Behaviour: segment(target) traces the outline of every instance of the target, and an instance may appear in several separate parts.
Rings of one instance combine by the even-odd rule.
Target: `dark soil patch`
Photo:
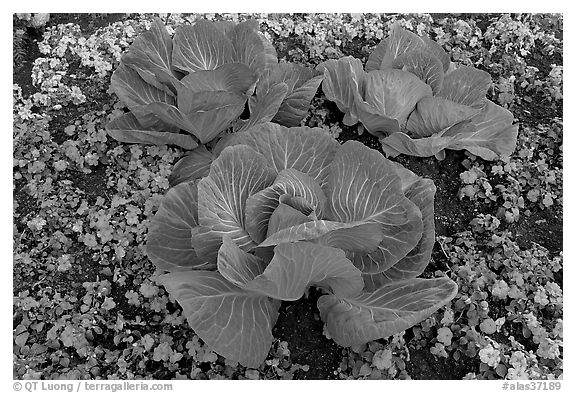
[[[551,254],[552,257],[558,255],[563,249],[563,230],[562,226],[563,220],[563,211],[559,208],[550,208],[545,210],[533,209],[534,213],[530,216],[523,219],[513,228],[513,233],[519,246],[523,248],[530,248],[533,241],[546,248]]]
[[[459,174],[466,170],[462,163],[465,158],[464,151],[447,150],[445,160],[438,160],[433,157],[423,158],[400,156],[393,159],[419,176],[433,180],[436,187],[434,210],[436,235],[449,236],[467,229],[470,221],[479,213],[483,213],[487,208],[478,203],[459,199],[457,195],[461,185]]]
[[[106,184],[107,183],[106,166],[101,164],[92,169],[92,173],[86,174],[79,172],[65,172],[70,175],[69,180],[73,182],[73,186],[78,188],[85,193],[89,202],[93,203],[97,197],[102,197],[108,199]]]
[[[467,373],[477,371],[480,363],[478,359],[474,359],[466,358],[456,362],[452,357],[444,358],[436,357],[430,353],[429,349],[424,349],[420,350],[410,350],[410,361],[406,363],[406,370],[411,377],[416,380],[461,380]]]
[[[323,323],[319,317],[316,302],[321,293],[313,288],[311,288],[309,297],[300,299],[296,302],[284,302],[280,308],[278,320],[273,331],[274,337],[287,342],[291,353],[290,357],[292,362],[310,367],[308,372],[296,371],[295,379],[321,380],[338,378],[334,373],[341,361],[341,349],[332,340],[328,340],[323,334]]]

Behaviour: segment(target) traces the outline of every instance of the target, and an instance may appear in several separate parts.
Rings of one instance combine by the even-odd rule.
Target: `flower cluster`
[[[70,103],[77,105],[84,103],[86,101],[86,97],[77,85],[69,86],[64,82],[71,79],[68,73],[69,64],[65,59],[53,58],[39,58],[35,60],[32,72],[32,84],[40,90],[33,94],[32,97],[34,104],[38,106],[49,107],[58,110]]]
[[[463,165],[467,170],[459,174],[463,185],[458,194],[460,198],[465,198],[482,201],[487,204],[497,204],[499,217],[510,223],[517,221],[522,213],[530,216],[532,208],[547,209],[555,205],[561,205],[563,196],[562,177],[563,154],[562,139],[562,121],[554,118],[550,125],[539,125],[535,127],[526,127],[520,132],[516,152],[509,159],[489,165],[473,158],[463,161]]]
[[[461,293],[455,303],[456,312],[467,318],[467,324],[456,325],[450,324],[452,332],[457,338],[450,343],[447,339],[449,335],[444,328],[438,330],[437,344],[449,350],[472,356],[478,355],[486,368],[481,371],[512,379],[527,377],[534,378],[558,378],[562,372],[554,371],[562,365],[562,288],[554,282],[562,266],[562,255],[550,258],[547,251],[535,244],[529,250],[521,250],[513,240],[511,234],[493,229],[489,231],[479,223],[493,221],[485,216],[475,224],[475,232],[482,232],[482,237],[468,232],[461,233],[455,238],[441,238],[441,244],[452,261],[452,270],[457,274]],[[498,332],[506,336],[510,342],[496,341],[493,335]],[[544,312],[553,317],[552,321],[544,323],[542,317]],[[536,346],[534,355],[527,349]],[[481,334],[473,329],[474,325],[478,327]],[[480,244],[478,240],[483,237],[485,241]],[[431,352],[438,354],[432,347]],[[443,322],[452,322],[449,318]]]

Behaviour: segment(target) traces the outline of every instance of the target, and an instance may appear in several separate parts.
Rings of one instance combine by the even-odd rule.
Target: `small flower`
[[[53,166],[56,170],[57,171],[62,171],[66,170],[67,166],[68,165],[66,161],[62,160],[57,160],[59,161],[54,162]]]
[[[437,337],[438,341],[445,345],[445,346],[449,346],[450,345],[452,341],[453,335],[452,331],[447,327],[443,327],[439,329],[438,328]]]
[[[496,332],[497,328],[495,321],[491,318],[486,318],[488,319],[484,319],[480,324],[480,330],[486,334],[492,334]]]
[[[27,225],[30,229],[34,229],[38,231],[41,231],[42,229],[46,224],[46,220],[42,218],[38,217],[35,217],[27,223]]]
[[[101,308],[108,311],[116,307],[116,304],[111,297],[105,297],[105,299],[101,306]]]
[[[527,360],[523,352],[519,351],[514,351],[511,356],[509,361],[510,365],[511,365],[516,369],[524,370],[527,366]]]
[[[151,298],[157,295],[159,291],[159,289],[156,285],[147,283],[142,283],[140,287],[140,292],[143,296],[147,298]]]
[[[460,175],[461,180],[466,184],[472,184],[477,180],[478,176],[476,172],[472,170],[467,171],[463,172]]]
[[[501,299],[505,299],[508,295],[509,291],[509,287],[507,283],[503,280],[499,280],[494,283],[494,284],[492,288],[492,295],[496,297]]]
[[[492,344],[488,344],[488,345],[480,350],[479,354],[481,361],[494,368],[497,367],[500,362],[500,351],[492,346]]]
[[[89,233],[84,236],[84,241],[83,241],[85,245],[92,248],[97,246],[97,244],[96,237],[92,234]]]
[[[553,329],[552,333],[554,337],[564,338],[563,337],[563,321],[562,319],[558,319],[554,328]]]
[[[559,298],[563,297],[562,296],[562,290],[559,286],[559,285],[554,282],[553,282],[548,281],[545,285],[546,292],[552,297]]]
[[[560,351],[558,343],[557,343],[550,339],[546,338],[540,343],[536,353],[540,356],[546,359],[557,359],[560,355]]]
[[[372,365],[376,367],[378,370],[382,370],[389,369],[392,365],[392,351],[388,349],[384,349],[386,350],[380,350],[375,353],[372,359]]]
[[[530,379],[528,374],[526,370],[514,367],[515,368],[508,368],[508,372],[506,376],[506,379],[513,380],[525,380]]]
[[[30,22],[31,26],[35,28],[39,28],[45,25],[48,21],[50,17],[50,13],[34,13]]]
[[[140,306],[139,294],[132,290],[129,290],[125,295],[125,296],[128,300],[128,304],[130,304],[138,307],[139,306]]]
[[[534,302],[543,306],[549,304],[549,301],[545,291],[543,287],[539,286],[537,291],[536,291],[534,295]]]
[[[70,260],[70,255],[66,254],[65,254],[58,258],[58,265],[57,270],[61,272],[64,272],[69,270],[72,266]]]

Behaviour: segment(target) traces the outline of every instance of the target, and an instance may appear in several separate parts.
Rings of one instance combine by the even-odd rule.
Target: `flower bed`
[[[110,89],[110,78],[126,48],[153,23],[153,15],[51,15],[41,34],[24,19],[15,22],[15,44],[22,61],[14,66],[14,273],[14,378],[21,379],[265,379],[561,379],[563,371],[562,235],[562,115],[562,17],[557,15],[379,15],[313,14],[201,15],[207,19],[241,21],[251,17],[257,19],[262,33],[276,48],[278,59],[313,67],[327,60],[352,55],[365,63],[373,49],[395,23],[412,32],[433,37],[451,56],[453,62],[488,71],[494,84],[487,98],[511,111],[520,126],[516,151],[507,159],[487,161],[463,151],[447,151],[445,159],[399,156],[393,159],[421,177],[432,179],[437,189],[434,206],[436,238],[431,260],[422,277],[430,278],[446,275],[460,287],[454,300],[422,322],[391,337],[344,349],[328,339],[315,304],[320,294],[316,289],[297,302],[283,302],[267,359],[258,367],[247,368],[218,355],[192,331],[180,307],[159,283],[144,248],[150,222],[170,185],[168,176],[184,151],[175,147],[121,144],[108,136],[104,125],[124,112],[124,106]],[[318,89],[302,125],[321,128],[340,143],[354,139],[371,148],[381,149],[377,138],[358,127],[344,125],[342,112]],[[199,15],[161,15],[171,35],[178,26],[194,21]]]

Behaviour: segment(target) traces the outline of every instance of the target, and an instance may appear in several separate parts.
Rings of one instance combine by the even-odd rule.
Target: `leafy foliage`
[[[321,63],[318,67],[324,74],[323,90],[328,100],[335,101],[344,114],[344,124],[351,126],[360,121],[369,132],[379,137],[385,153],[393,157],[402,154],[444,157],[444,149],[466,150],[487,160],[508,156],[514,151],[518,129],[513,123],[513,114],[485,98],[492,80],[488,73],[472,67],[453,64],[449,56],[440,45],[427,37],[421,37],[394,24],[388,37],[379,43],[369,57],[363,70],[361,61],[350,56]]]
[[[251,20],[237,24],[229,21],[211,22],[202,18],[193,24],[179,27],[171,38],[162,21],[157,18],[149,30],[138,36],[122,57],[120,65],[113,74],[111,84],[113,90],[131,111],[111,121],[107,126],[108,133],[118,141],[130,143],[169,144],[192,150],[200,144],[206,144],[233,125],[234,130],[243,130],[262,122],[273,121],[287,125],[298,125],[308,110],[308,105],[320,84],[321,76],[317,71],[291,63],[278,63],[275,49],[258,30],[258,22]],[[247,119],[241,118],[247,102],[250,114]]]
[[[267,123],[222,139],[215,150],[217,156],[204,176],[191,177],[169,190],[152,222],[147,242],[147,254],[160,271],[169,271],[158,280],[181,305],[190,325],[200,337],[220,354],[249,367],[259,366],[265,359],[272,341],[271,330],[275,323],[280,300],[299,300],[311,284],[328,292],[317,301],[329,335],[339,344],[345,346],[358,345],[399,332],[424,319],[455,296],[457,286],[447,278],[425,279],[417,278],[429,261],[434,238],[433,205],[434,185],[359,143],[351,141],[341,146],[321,130],[307,127],[286,128],[272,123]]]

